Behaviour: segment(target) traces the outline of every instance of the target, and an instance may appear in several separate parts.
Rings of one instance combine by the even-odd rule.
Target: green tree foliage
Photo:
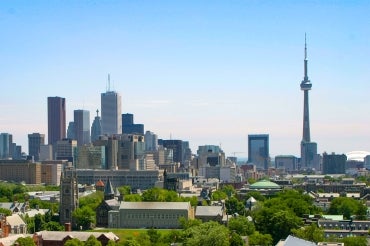
[[[323,228],[319,228],[316,224],[312,223],[311,225],[303,227],[296,229],[292,229],[292,234],[297,237],[300,238],[307,240],[307,241],[316,242],[316,243],[321,242],[325,240]]]
[[[4,214],[6,216],[11,216],[12,215],[12,211],[8,209],[4,208],[0,208],[0,214]]]
[[[234,231],[238,234],[244,236],[253,234],[255,230],[255,226],[254,226],[253,222],[251,222],[244,216],[238,216],[236,217],[232,217],[228,222],[228,227],[230,231]]]
[[[163,243],[166,243],[166,245],[171,245],[173,243],[179,243],[183,242],[184,238],[184,234],[182,230],[172,230],[167,234],[163,235],[162,239]]]
[[[229,246],[229,233],[228,229],[224,226],[214,221],[203,223],[197,226],[193,226],[185,230],[185,245],[190,246],[200,246],[198,245],[207,246]]]
[[[44,215],[38,214],[37,213],[34,217],[34,226],[35,231],[41,231],[43,228],[42,227],[45,223]]]
[[[182,229],[186,229],[185,230],[190,228],[191,227],[198,226],[203,223],[202,222],[202,221],[198,219],[187,219],[184,217],[180,217],[179,220],[180,225]]]
[[[231,232],[229,236],[229,245],[232,246],[244,246],[245,244],[243,240],[240,235],[235,232]]]
[[[132,239],[128,239],[130,240],[125,240],[127,241],[123,242],[122,246],[141,246],[141,244],[140,244],[136,241]]]
[[[364,246],[368,245],[367,242],[367,238],[365,237],[347,237],[340,240],[340,241],[344,243],[345,246]]]
[[[102,246],[101,242],[96,239],[92,234],[90,237],[89,235],[89,237],[84,244],[84,246]]]
[[[74,238],[72,239],[71,239],[65,242],[64,246],[84,246],[84,243],[79,240],[80,239]]]
[[[274,207],[263,207],[259,209],[255,213],[254,217],[256,229],[260,232],[264,234],[271,234],[274,243],[278,242],[280,239],[285,238],[290,234],[291,230],[299,228],[302,224],[300,217],[296,216],[293,212],[286,207],[282,207],[278,204]]]
[[[221,190],[217,190],[213,192],[212,192],[211,196],[211,200],[213,201],[217,201],[224,200],[229,196],[226,195],[228,194]]]
[[[50,222],[45,223],[42,227],[43,230],[52,231],[64,231],[64,227],[57,222],[53,221],[48,221]]]
[[[225,201],[225,205],[227,214],[230,215],[237,214],[241,215],[245,215],[245,207],[244,203],[240,201],[235,197],[233,197],[235,196],[231,197]]]
[[[343,215],[346,219],[350,219],[352,216],[356,216],[356,219],[366,219],[367,209],[365,205],[360,201],[358,201],[352,198],[342,197],[338,197],[333,199],[330,205],[328,212],[330,214],[343,214]]]
[[[82,208],[86,206],[90,207],[94,212],[99,205],[104,199],[104,193],[100,191],[96,191],[96,192],[80,198],[79,201],[79,207]]]
[[[78,208],[74,211],[72,215],[74,220],[75,220],[78,227],[82,227],[82,229],[86,230],[91,228],[91,225],[95,224],[95,213],[89,206],[85,206],[81,208]]]
[[[142,199],[141,195],[137,194],[129,194],[124,196],[124,201],[133,202],[141,202],[142,200]]]
[[[24,246],[34,246],[36,245],[31,237],[21,237],[20,239],[19,237],[13,245]]]
[[[245,197],[245,201],[249,199],[251,197],[255,198],[258,201],[264,201],[266,199],[265,196],[264,196],[258,191],[251,191],[247,193]]]
[[[256,232],[252,234],[249,238],[249,245],[252,246],[269,246],[273,245],[273,240],[271,236],[272,235],[266,234],[262,234],[257,231]]]
[[[118,190],[122,196],[128,195],[131,194],[131,187],[126,185],[127,186],[124,186],[118,187]]]
[[[152,244],[156,244],[158,243],[161,236],[157,230],[153,229],[149,229],[148,231],[147,229],[147,233],[149,237],[149,239]]]
[[[221,190],[222,192],[226,193],[228,197],[230,197],[236,194],[235,188],[231,185],[226,185],[222,187]]]

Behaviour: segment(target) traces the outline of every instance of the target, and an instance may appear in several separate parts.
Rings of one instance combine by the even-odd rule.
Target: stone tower
[[[78,184],[76,174],[75,172],[69,172],[70,177],[69,175],[68,177],[66,172],[62,173],[61,177],[60,192],[60,209],[59,207],[60,222],[63,226],[66,223],[71,223],[72,226],[75,226],[72,216],[73,211],[78,208]]]

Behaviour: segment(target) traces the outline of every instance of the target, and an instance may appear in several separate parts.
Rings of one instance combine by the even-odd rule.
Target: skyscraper
[[[96,110],[97,115],[95,117],[91,127],[91,142],[95,142],[94,141],[99,139],[99,137],[101,134],[101,119],[99,115],[99,110]]]
[[[0,159],[7,159],[13,156],[11,154],[12,142],[12,135],[8,133],[1,133],[0,136]]]
[[[77,142],[78,146],[80,146],[85,145],[90,143],[90,112],[86,110],[74,110],[74,121],[75,135]]]
[[[48,97],[48,144],[52,145],[56,143],[57,141],[62,139],[65,138],[66,134],[66,107],[65,98],[57,97]]]
[[[144,125],[142,124],[134,124],[134,115],[129,113],[125,113],[127,114],[122,114],[122,134],[139,134],[144,135]]]
[[[110,91],[110,77],[108,74],[108,88],[106,92],[101,94],[101,102],[102,134],[110,135],[115,134],[122,134],[121,102],[121,98],[120,94],[114,91]]]
[[[40,147],[45,144],[45,136],[44,134],[36,133],[31,133],[33,134],[28,134],[28,146],[29,150],[28,152],[29,156],[33,156],[33,157],[35,161],[39,161],[40,159]]]
[[[303,135],[301,143],[301,154],[300,169],[314,169],[318,167],[317,146],[316,142],[311,142],[310,135],[309,107],[309,96],[308,92],[312,89],[312,85],[308,77],[307,67],[308,63],[307,56],[307,50],[306,35],[305,38],[304,61],[304,78],[299,86],[304,93],[304,98],[303,121]]]
[[[267,170],[269,166],[269,135],[267,134],[254,134],[252,135],[248,135],[248,163],[252,163],[257,166],[255,167],[258,169]]]

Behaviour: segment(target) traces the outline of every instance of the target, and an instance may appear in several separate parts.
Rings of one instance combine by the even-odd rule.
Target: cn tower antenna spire
[[[108,91],[110,91],[110,74],[108,74]]]
[[[306,32],[305,34],[305,60],[307,60],[307,47],[306,36]]]

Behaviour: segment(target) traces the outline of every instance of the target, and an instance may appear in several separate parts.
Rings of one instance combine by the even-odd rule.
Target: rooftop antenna
[[[98,118],[99,116],[99,110],[98,109],[96,110],[97,116]]]
[[[106,91],[110,91],[110,74],[108,74],[108,90]]]

